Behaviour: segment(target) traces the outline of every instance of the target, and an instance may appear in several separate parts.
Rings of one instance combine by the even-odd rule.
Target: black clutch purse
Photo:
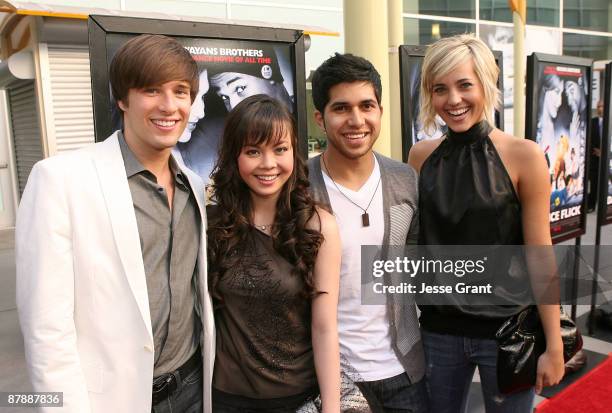
[[[530,306],[506,320],[498,330],[496,336],[498,350],[497,371],[497,379],[500,392],[507,394],[526,390],[535,385],[537,370],[537,362],[539,357],[546,350],[546,340],[536,306]],[[563,344],[564,361],[566,362],[574,356],[582,347],[582,337],[575,324],[567,314],[561,308],[560,321],[561,333]]]

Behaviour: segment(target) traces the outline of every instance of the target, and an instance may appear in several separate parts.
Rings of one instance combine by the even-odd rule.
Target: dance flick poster
[[[549,171],[550,199],[550,215],[551,235],[555,242],[581,235],[584,231],[586,209],[587,155],[589,150],[587,141],[590,109],[590,67],[561,60],[556,62],[548,59],[537,60],[538,53],[529,56],[528,69],[528,88],[531,92],[528,97],[528,106],[527,132],[530,138],[534,138],[544,153]]]

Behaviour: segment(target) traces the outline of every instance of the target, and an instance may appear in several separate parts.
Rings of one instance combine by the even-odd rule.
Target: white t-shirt
[[[358,381],[371,381],[385,379],[405,372],[391,346],[391,338],[386,305],[361,305],[361,245],[381,245],[384,237],[384,216],[382,186],[379,182],[381,174],[378,163],[375,159],[374,171],[359,191],[353,191],[333,182],[324,171],[323,176],[329,197],[339,228],[342,246],[342,253],[338,313],[338,327],[340,348],[341,352],[358,374]],[[349,201],[346,197],[365,209],[372,198],[368,211],[370,225],[366,227],[362,226],[362,218],[363,210]]]

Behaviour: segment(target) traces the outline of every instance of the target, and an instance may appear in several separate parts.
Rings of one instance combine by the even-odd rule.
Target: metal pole
[[[578,288],[578,284],[579,264],[580,260],[579,259],[580,253],[581,237],[577,237],[575,241],[575,245],[573,257],[573,266],[572,289],[572,293],[571,312],[571,316],[572,320],[576,321],[576,309]]]
[[[598,221],[596,226],[595,249],[594,257],[593,274],[592,286],[591,295],[591,305],[589,314],[588,319],[588,334],[592,335],[594,331],[594,312],[596,305],[596,299],[599,265],[600,246],[601,238],[601,226],[598,218]]]

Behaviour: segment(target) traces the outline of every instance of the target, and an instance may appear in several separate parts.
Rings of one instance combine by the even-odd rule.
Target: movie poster
[[[422,59],[415,59],[414,64],[411,65],[409,72],[409,80],[411,89],[413,92],[413,98],[414,104],[412,105],[411,122],[411,128],[413,140],[413,144],[422,140],[435,139],[440,137],[447,132],[447,127],[442,118],[436,115],[434,129],[427,131],[425,131],[419,119],[419,107],[420,91],[421,75]]]
[[[433,139],[443,136],[447,132],[447,127],[443,120],[437,115],[435,125],[432,130],[425,131],[419,119],[420,99],[421,69],[426,46],[413,46],[405,45],[400,47],[400,77],[401,89],[402,119],[402,143],[403,161],[406,162],[409,150],[412,145],[422,140]]]
[[[246,97],[257,94],[266,94],[274,97],[287,105],[291,112],[295,112],[293,71],[290,61],[290,45],[285,44],[247,40],[235,40],[177,37],[197,62],[200,75],[198,93],[193,103],[187,126],[173,151],[174,155],[180,159],[203,179],[205,183],[209,183],[209,176],[214,167],[227,113]],[[113,130],[121,128],[121,113],[111,98],[111,103]],[[113,42],[113,50],[109,51],[109,63],[122,42]]]
[[[536,129],[536,141],[544,153],[549,169],[550,194],[550,213],[551,233],[553,237],[580,229],[582,210],[584,206],[585,188],[585,163],[587,147],[587,126],[589,122],[588,102],[589,96],[589,81],[586,67],[544,62],[538,62],[535,68],[537,76],[536,94],[533,101],[537,109],[535,113]]]
[[[510,134],[513,134],[513,115],[514,61],[514,32],[512,27],[505,26],[494,24],[479,24],[479,36],[492,50],[501,51],[503,54],[503,103],[505,126],[505,131]],[[525,36],[525,50],[527,55],[536,52],[555,54],[561,53],[561,37],[557,31],[549,28],[535,27],[531,26],[526,28]]]

